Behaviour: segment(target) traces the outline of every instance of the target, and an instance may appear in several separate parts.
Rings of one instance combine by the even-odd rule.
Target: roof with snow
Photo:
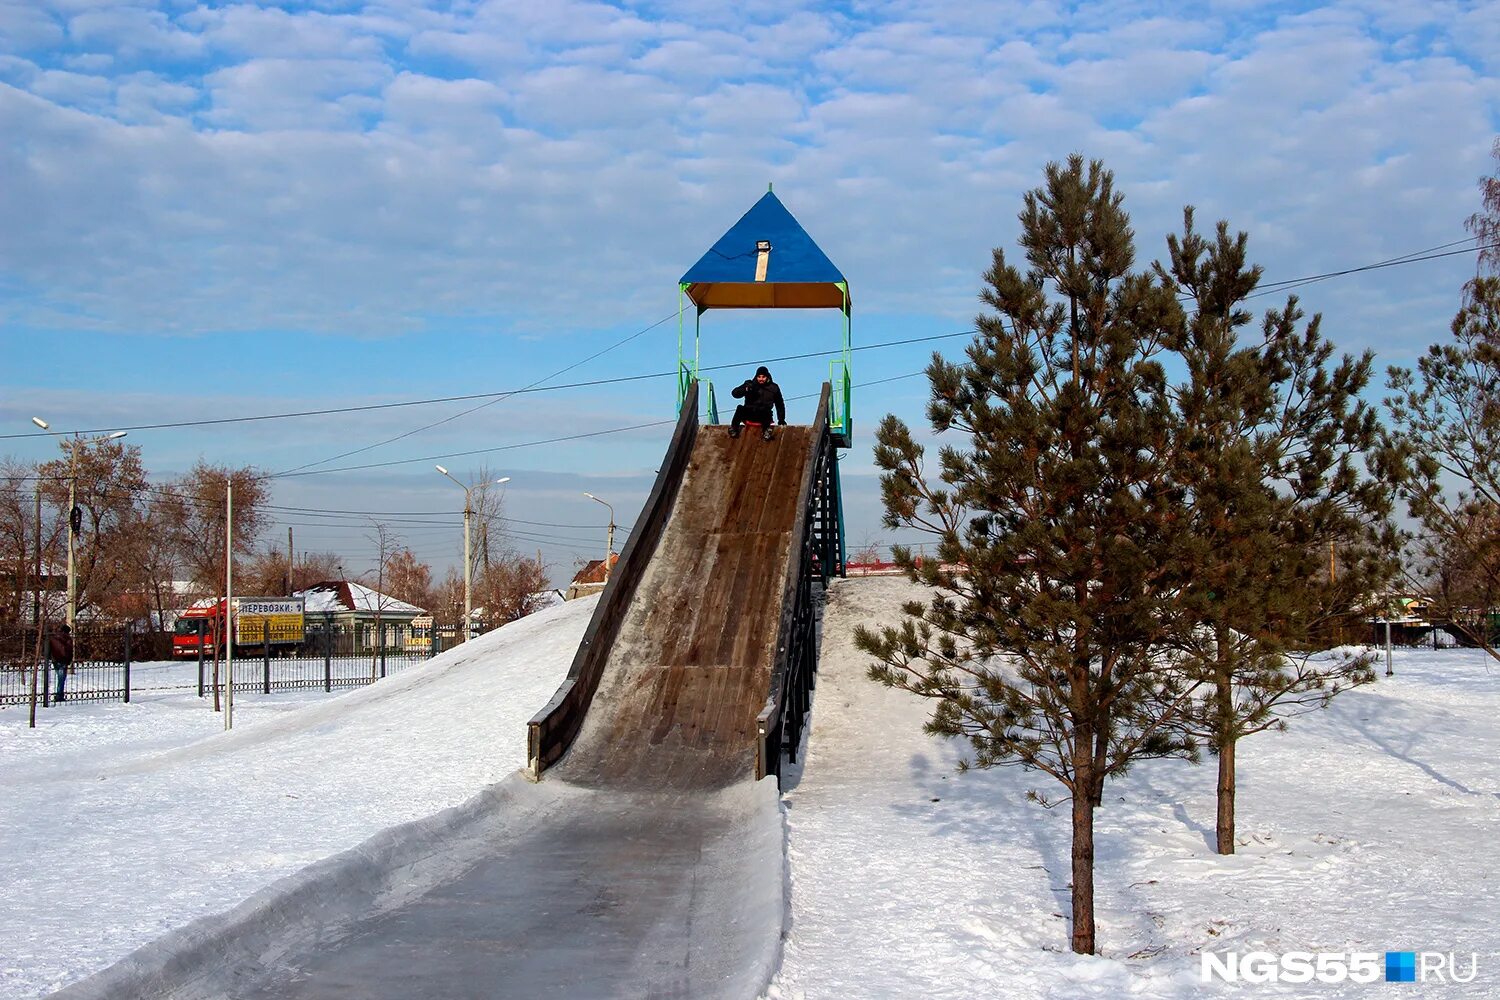
[[[344,612],[378,612],[382,614],[419,616],[425,613],[422,609],[354,582],[343,580],[318,583],[293,595],[304,598],[306,614],[334,614]]]
[[[680,286],[701,312],[710,308],[837,308],[847,311],[849,304],[847,280],[780,201],[769,189],[680,279]]]
[[[587,561],[573,579],[572,584],[602,583],[606,582],[606,574],[603,560],[596,559]],[[612,553],[610,559],[611,568],[618,562],[619,553]]]

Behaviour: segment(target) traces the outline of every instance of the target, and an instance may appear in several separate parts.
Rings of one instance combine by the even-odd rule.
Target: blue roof
[[[680,278],[685,291],[701,310],[718,307],[759,308],[848,308],[846,279],[774,194],[769,191]],[[768,242],[763,271],[758,243]]]

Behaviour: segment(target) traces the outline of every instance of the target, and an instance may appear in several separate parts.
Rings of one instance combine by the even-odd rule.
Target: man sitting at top
[[[777,421],[785,426],[785,405],[780,389],[772,379],[767,367],[761,365],[756,371],[755,376],[732,390],[733,398],[743,398],[744,402],[736,407],[729,431],[731,438],[740,436],[742,423],[748,422],[760,424],[762,428],[762,438],[767,441],[773,440],[772,423],[772,409],[774,405]]]

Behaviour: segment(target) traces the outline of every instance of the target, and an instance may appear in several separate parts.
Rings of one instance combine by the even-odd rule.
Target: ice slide
[[[783,833],[775,781],[754,779],[778,769],[783,740],[799,727],[811,662],[807,565],[832,566],[829,479],[837,474],[826,437],[827,391],[813,425],[782,427],[773,443],[696,426],[696,393],[691,391],[665,462],[562,689],[530,725],[531,776],[516,775],[456,810],[382,835],[252,899],[227,915],[197,922],[62,993],[60,997],[390,998],[593,997],[756,997],[775,970],[785,914]]]

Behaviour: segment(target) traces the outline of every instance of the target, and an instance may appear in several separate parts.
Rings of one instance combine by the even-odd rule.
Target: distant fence
[[[405,622],[314,624],[304,632],[278,634],[273,628],[269,643],[234,648],[234,690],[247,692],[321,688],[326,691],[363,685],[422,663],[462,640],[458,624],[415,627]],[[74,638],[74,662],[66,669],[65,701],[130,701],[132,693],[149,690],[195,690],[201,696],[214,691],[216,644],[220,687],[226,674],[224,651],[210,633],[199,648],[173,656],[173,633],[136,631],[124,626],[80,626]],[[33,670],[40,649],[36,696],[39,704],[50,705],[55,699],[57,676],[46,656],[48,630],[44,628],[40,644],[34,627],[0,627],[0,707],[29,704]],[[177,669],[165,669],[166,661],[175,661]]]

